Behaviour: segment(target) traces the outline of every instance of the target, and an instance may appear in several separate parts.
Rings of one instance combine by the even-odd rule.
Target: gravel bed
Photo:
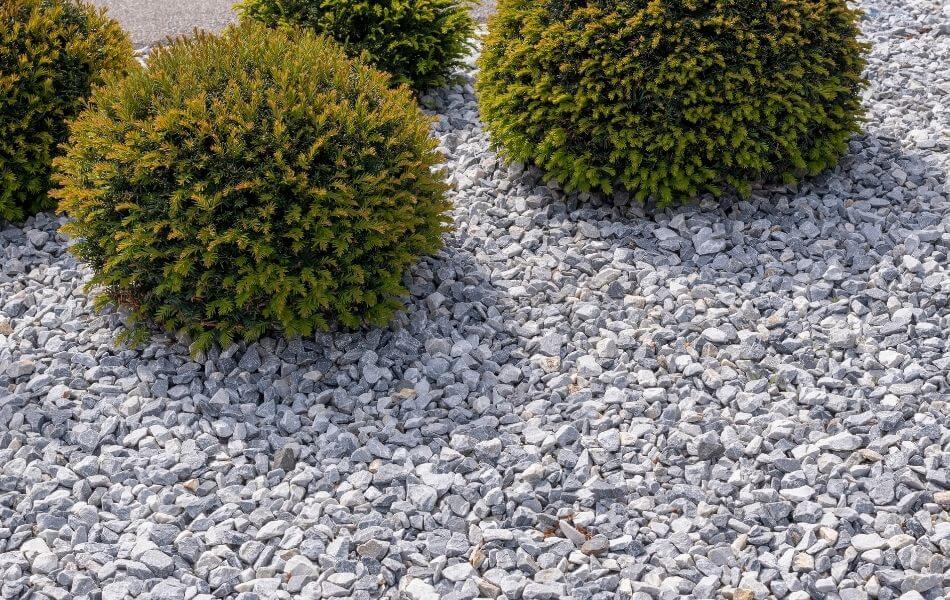
[[[57,218],[44,214],[0,234],[0,598],[142,599],[405,598],[416,600],[606,598],[909,599],[950,598],[950,189],[950,9],[938,0],[871,0],[864,29],[874,48],[870,57],[867,130],[836,170],[793,188],[761,188],[749,202],[709,203],[655,213],[612,199],[566,197],[532,170],[502,164],[489,149],[477,115],[469,71],[464,84],[423,99],[440,117],[435,129],[450,160],[458,229],[443,251],[413,270],[408,311],[390,328],[288,341],[275,337],[190,359],[184,342],[159,335],[140,350],[114,347],[119,314],[94,314],[82,285],[90,273],[67,254]]]

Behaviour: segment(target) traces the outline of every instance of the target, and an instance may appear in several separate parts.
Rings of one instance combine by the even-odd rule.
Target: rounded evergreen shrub
[[[443,85],[452,69],[460,64],[468,49],[474,30],[474,23],[466,0],[301,0],[244,0],[236,7],[242,17],[260,21],[270,26],[301,26],[335,38],[353,55],[363,54],[370,63],[393,76],[396,83],[406,83],[418,92]]]
[[[100,84],[110,73],[123,73],[136,65],[130,40],[118,24],[92,5],[72,0],[1,0],[0,5],[0,221],[22,219],[26,214],[52,207],[48,193],[52,160],[67,135],[66,121],[76,115],[84,105],[93,86]]]
[[[536,164],[568,189],[610,191],[618,187],[631,191],[640,202],[652,197],[659,207],[709,191],[717,196],[731,189],[747,195],[751,183],[761,179],[790,181],[833,165],[846,149],[848,138],[859,129],[865,45],[857,41],[859,14],[842,0],[500,0],[497,14],[490,20],[477,83],[482,115],[495,145],[512,159]]]
[[[388,77],[359,61],[349,59],[334,41],[312,34],[270,30],[256,23],[227,29],[219,36],[201,33],[153,52],[145,69],[97,89],[88,109],[73,123],[66,155],[57,161],[55,197],[72,221],[63,230],[78,239],[71,250],[95,269],[90,285],[104,289],[98,303],[128,306],[132,325],[121,339],[142,340],[145,320],[155,321],[166,330],[188,333],[199,351],[216,341],[225,346],[238,338],[252,340],[274,327],[289,335],[305,335],[340,324],[351,327],[387,321],[402,305],[404,272],[419,256],[439,250],[449,207],[428,118],[421,114],[408,89],[388,87]]]

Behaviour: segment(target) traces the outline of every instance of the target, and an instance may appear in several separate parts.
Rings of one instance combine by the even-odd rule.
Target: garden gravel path
[[[529,169],[503,165],[488,149],[467,73],[465,85],[424,98],[439,118],[435,129],[449,158],[457,229],[444,250],[412,271],[408,311],[391,328],[289,341],[275,338],[190,359],[185,345],[159,335],[141,350],[114,348],[117,314],[95,314],[82,287],[90,272],[71,258],[50,214],[0,231],[0,598],[144,599],[407,598],[416,600],[597,598],[918,599],[950,598],[950,189],[950,10],[938,0],[866,0],[864,29],[872,43],[867,128],[836,170],[792,188],[762,188],[748,201],[693,206],[650,214],[623,201],[568,198]]]
[[[218,31],[237,18],[233,7],[239,0],[90,0],[94,4],[107,8],[111,16],[118,20],[129,33],[136,48],[155,46],[169,37],[191,34],[196,28],[211,31]],[[472,5],[472,13],[478,21],[484,23],[494,7],[495,0],[480,0]]]
[[[110,16],[119,21],[129,34],[136,48],[156,45],[169,37],[191,34],[196,28],[211,31],[218,31],[237,18],[232,6],[239,0],[90,0],[95,4],[107,8]]]

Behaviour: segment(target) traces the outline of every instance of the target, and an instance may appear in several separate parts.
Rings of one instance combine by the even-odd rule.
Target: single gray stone
[[[156,575],[162,577],[172,574],[175,567],[173,559],[162,551],[155,549],[146,551],[139,560],[151,570]]]
[[[428,485],[420,484],[410,484],[408,487],[407,499],[420,510],[427,512],[433,510],[436,504],[438,497],[436,490]]]

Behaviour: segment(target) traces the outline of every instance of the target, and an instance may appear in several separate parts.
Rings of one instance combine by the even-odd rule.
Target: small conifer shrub
[[[75,0],[0,0],[0,221],[15,220],[52,206],[48,193],[52,160],[67,135],[67,120],[76,115],[84,105],[92,88],[111,73],[122,73],[136,66],[130,41],[119,25],[107,17],[103,10]]]
[[[142,341],[147,320],[191,336],[194,349],[256,338],[273,328],[289,336],[309,334],[316,329],[386,322],[402,305],[404,272],[419,256],[439,250],[449,205],[429,124],[406,88],[390,88],[387,76],[357,60],[348,59],[335,41],[311,33],[274,30],[250,22],[216,36],[202,33],[154,51],[143,70],[97,89],[89,108],[73,123],[66,155],[57,161],[55,196],[72,221],[63,230],[78,240],[71,250],[95,269],[91,284],[104,290],[98,303],[128,306],[132,325],[119,340]]]
[[[500,0],[484,44],[477,87],[482,115],[495,145],[512,159],[534,163],[567,188],[608,192],[620,186],[642,201],[651,198],[661,207],[708,191],[717,196],[732,189],[746,195],[755,180],[793,181],[804,174],[814,174],[836,163],[860,125],[865,45],[857,41],[859,14],[842,0]]]
[[[363,55],[376,67],[391,74],[396,84],[406,83],[418,92],[445,84],[452,69],[459,64],[467,52],[474,27],[467,0],[245,0],[236,6],[242,17],[260,21],[270,26],[302,26],[332,37],[342,44],[351,55]]]

